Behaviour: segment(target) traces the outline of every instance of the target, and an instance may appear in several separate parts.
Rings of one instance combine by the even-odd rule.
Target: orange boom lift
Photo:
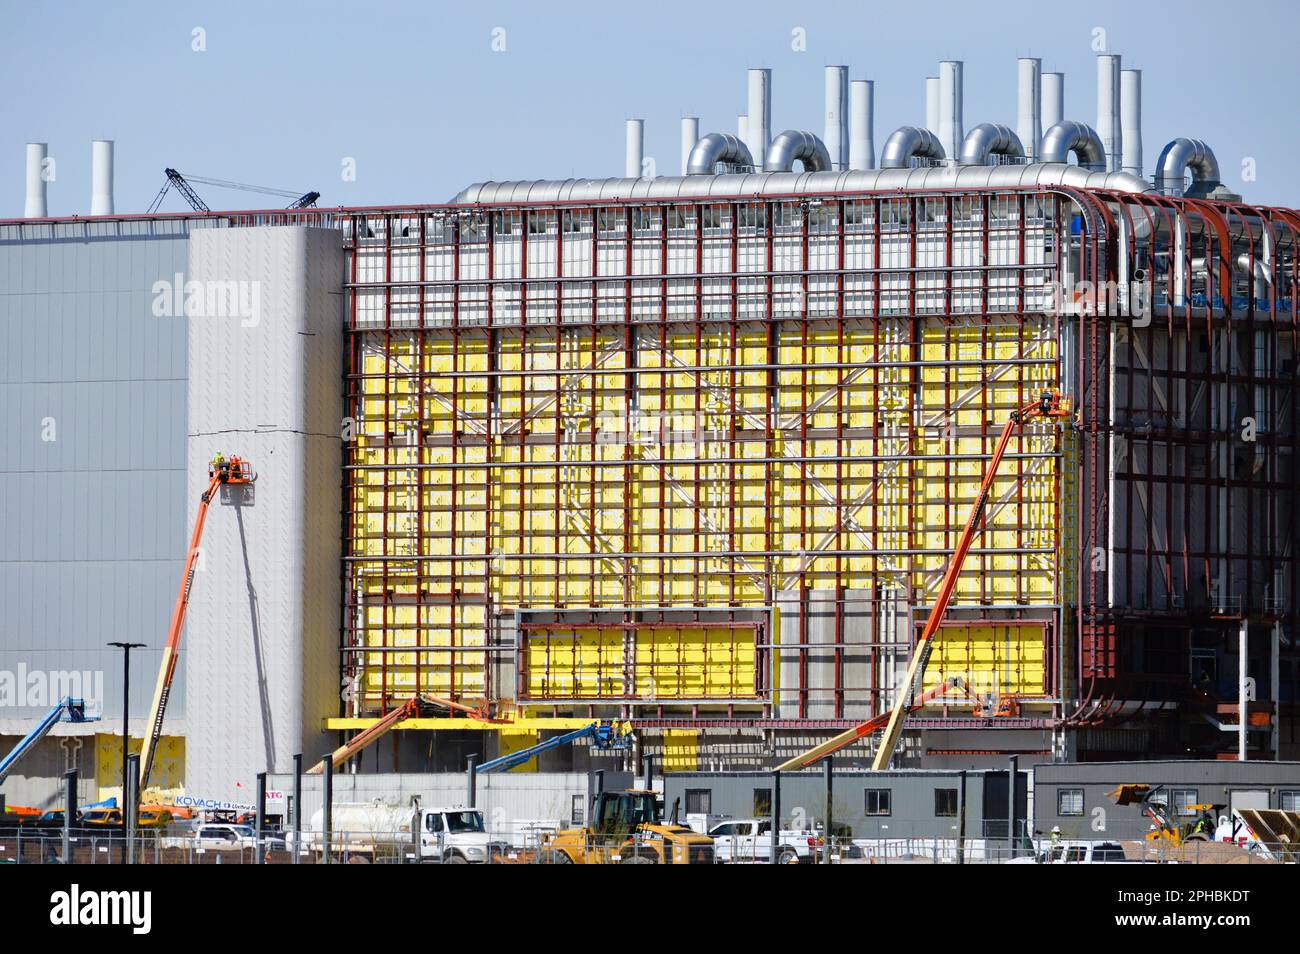
[[[916,644],[895,704],[888,717],[876,716],[777,766],[777,771],[791,771],[810,766],[830,754],[870,734],[883,725],[885,731],[873,760],[872,771],[882,771],[887,768],[909,711],[942,694],[947,686],[922,696],[919,704],[912,704],[921,686],[932,647],[932,638],[937,633],[955,589],[962,566],[977,532],[997,473],[1013,432],[1032,419],[1060,419],[1071,417],[1070,402],[1054,390],[1046,390],[1035,401],[1012,413],[1005,425],[983,476],[977,496],[948,564],[934,604]]]
[[[209,504],[220,485],[252,484],[257,478],[249,462],[236,456],[226,459],[219,452],[209,465],[209,485],[202,495],[188,549],[184,572],[172,616],[150,712],[148,735],[144,738],[140,762],[139,790],[142,794],[147,785],[161,732],[167,703],[179,654],[179,644],[200,551],[200,546]]]

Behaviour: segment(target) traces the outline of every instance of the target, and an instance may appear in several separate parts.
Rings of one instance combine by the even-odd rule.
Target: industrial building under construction
[[[1022,59],[1016,124],[963,124],[961,62],[945,62],[926,86],[926,116],[873,144],[873,84],[827,66],[824,131],[772,127],[770,70],[750,70],[744,126],[710,133],[683,119],[680,176],[643,176],[641,121],[629,121],[624,177],[473,183],[447,202],[374,208],[127,214],[113,208],[111,143],[96,144],[96,202],[88,217],[46,218],[42,178],[29,172],[27,218],[0,222],[0,394],[17,423],[5,435],[4,591],[14,635],[4,650],[39,670],[117,672],[104,642],[124,633],[158,647],[185,554],[183,543],[218,451],[251,460],[257,483],[219,488],[195,577],[177,684],[153,768],[155,786],[237,800],[257,771],[289,772],[297,752],[314,758],[418,697],[431,701],[365,754],[359,770],[450,771],[607,718],[631,723],[636,745],[618,758],[653,755],[666,771],[764,770],[890,710],[1004,425],[1045,392],[1068,397],[1069,414],[1025,422],[1010,434],[915,694],[893,765],[942,769],[1002,765],[1010,753],[1044,762],[1176,757],[1296,758],[1297,282],[1300,278],[1300,211],[1253,205],[1224,186],[1211,144],[1182,137],[1143,159],[1140,73],[1098,56],[1096,125],[1063,114],[1063,77]],[[63,725],[28,764],[32,801],[70,764],[112,788],[121,772],[111,728]],[[838,755],[845,765],[869,765],[878,737],[868,733]],[[545,767],[584,767],[594,753],[570,747],[545,754]],[[54,698],[17,708],[0,730],[14,735]],[[42,438],[46,417],[78,440]]]

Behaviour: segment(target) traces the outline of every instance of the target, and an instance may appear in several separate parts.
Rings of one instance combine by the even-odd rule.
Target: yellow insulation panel
[[[1041,625],[1009,623],[942,627],[936,637],[923,681],[923,689],[928,690],[959,676],[977,697],[1042,697],[1046,683],[1044,630]],[[955,693],[949,699],[960,700]]]
[[[404,331],[364,338],[353,459],[351,554],[389,559],[355,562],[351,577],[362,641],[389,651],[362,655],[361,698],[402,697],[416,691],[479,699],[490,692],[483,655],[450,650],[486,645],[487,608],[763,606],[783,591],[896,591],[917,606],[929,605],[998,433],[1009,414],[1047,386],[1057,353],[1050,323],[1026,316],[1022,321],[912,320],[784,325],[771,333],[758,324],[639,329],[630,350],[622,329],[499,330],[491,347],[484,333],[426,331],[423,341]],[[1034,423],[1014,438],[987,510],[985,527],[958,583],[953,606],[993,603],[1052,604],[1057,589],[1058,431]],[[753,692],[753,649],[711,639],[682,644],[675,629],[637,638],[637,694],[701,699]],[[607,695],[615,674],[597,660],[614,657],[615,630],[576,638],[569,659],[552,655],[544,689],[583,698]],[[968,662],[994,680],[998,660],[976,654]],[[528,655],[529,693],[543,689]],[[416,643],[448,649],[416,652]]]

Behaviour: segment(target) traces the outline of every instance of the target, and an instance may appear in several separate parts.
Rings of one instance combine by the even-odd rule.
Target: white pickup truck
[[[714,840],[715,863],[769,863],[772,857],[771,819],[744,819],[731,819],[715,825],[707,834]],[[820,833],[815,831],[782,829],[778,835],[778,864],[808,863],[816,860],[816,854],[824,844]]]
[[[1038,853],[1030,856],[1020,856],[1006,862],[1009,864],[1141,864],[1142,860],[1128,858],[1122,845],[1117,842],[1077,840],[1063,840],[1055,843],[1045,842],[1039,845]]]

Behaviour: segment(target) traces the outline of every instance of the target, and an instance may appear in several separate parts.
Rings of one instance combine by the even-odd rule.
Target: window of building
[[[1279,794],[1279,809],[1286,811],[1300,811],[1300,790],[1282,790]]]
[[[891,789],[867,789],[864,794],[865,798],[864,812],[868,816],[890,816],[892,811]]]
[[[571,824],[576,827],[580,827],[584,824],[585,806],[586,800],[584,795],[573,795],[571,805]]]
[[[1082,789],[1058,789],[1057,798],[1057,816],[1081,816],[1083,812],[1084,793]]]
[[[711,789],[687,789],[685,795],[685,811],[689,814],[708,814],[712,813],[711,800]]]
[[[1189,807],[1199,802],[1197,789],[1171,789],[1169,807],[1175,815],[1188,817],[1195,816],[1196,812]]]
[[[935,789],[935,817],[955,817],[958,812],[958,790],[954,788]]]
[[[771,788],[755,788],[753,791],[753,814],[757,817],[770,816],[772,809]]]

